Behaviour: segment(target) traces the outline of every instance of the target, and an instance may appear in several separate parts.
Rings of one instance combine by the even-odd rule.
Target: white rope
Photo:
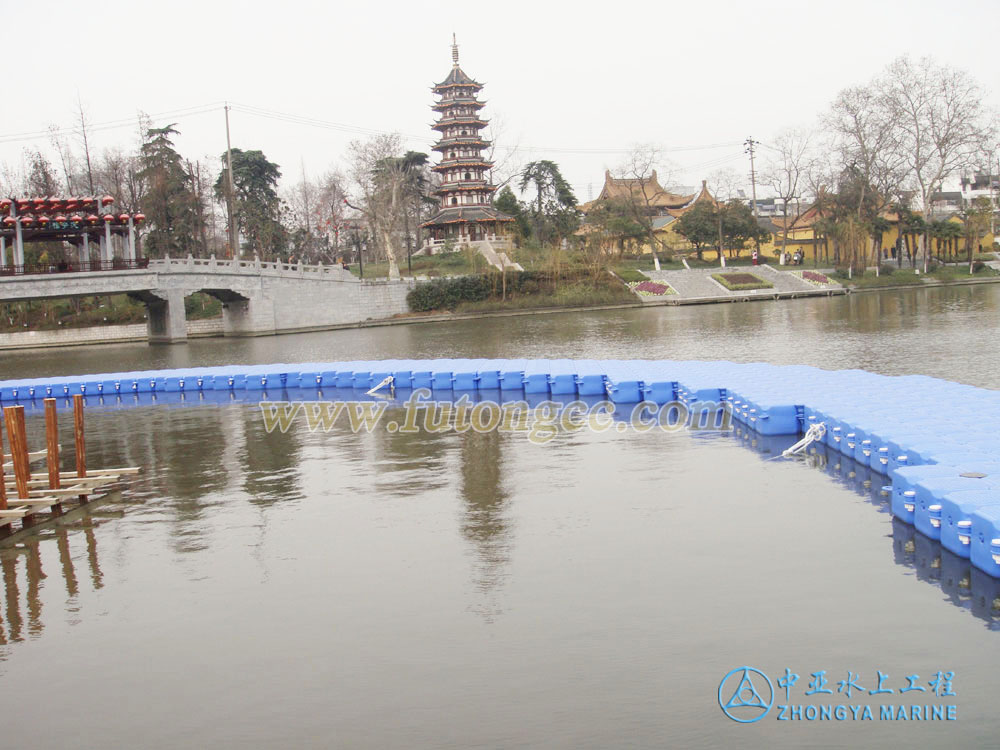
[[[810,444],[823,438],[825,434],[826,430],[824,423],[818,423],[810,426],[802,439],[781,453],[781,455],[786,458],[803,452]]]
[[[366,392],[366,395],[374,395],[382,388],[389,384],[391,388],[394,381],[394,377],[390,375],[385,378],[378,384]]]

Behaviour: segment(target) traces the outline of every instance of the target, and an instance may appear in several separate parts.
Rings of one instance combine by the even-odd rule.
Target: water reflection
[[[939,541],[928,538],[913,527],[893,517],[891,521],[891,537],[894,562],[914,573],[917,579],[941,589],[946,601],[984,621],[990,630],[1000,630],[1000,581],[975,568],[968,559],[959,557],[942,546]],[[882,488],[891,482],[888,478],[824,445],[814,445],[801,461],[829,475],[838,483],[875,506],[880,513],[890,513],[889,493]],[[738,428],[732,434],[744,447],[754,451],[766,460],[777,457],[797,439],[786,436],[766,437]]]
[[[475,609],[488,622],[493,622],[503,611],[497,590],[506,577],[513,543],[513,525],[508,514],[509,495],[504,486],[504,466],[501,435],[497,432],[477,433],[469,431],[461,435],[460,457],[461,461],[461,491],[463,502],[461,530],[474,556],[474,585],[483,597]]]
[[[81,588],[73,558],[73,549],[84,548],[90,573],[89,588],[95,592],[103,586],[103,575],[100,565],[94,528],[98,523],[92,515],[103,502],[73,509],[44,529],[32,532],[19,538],[15,544],[0,548],[0,567],[3,577],[3,604],[0,608],[0,646],[40,637],[45,629],[43,605],[43,595],[49,576],[43,568],[43,551],[51,540],[55,540],[59,563],[59,574],[66,591],[65,610],[74,614],[78,611],[77,601]],[[0,660],[7,659],[7,652],[0,649]]]

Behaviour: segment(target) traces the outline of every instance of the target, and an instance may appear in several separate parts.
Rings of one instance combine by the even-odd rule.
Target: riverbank
[[[702,305],[737,302],[768,301],[862,294],[876,292],[940,288],[954,286],[974,286],[1000,283],[1000,275],[983,278],[955,279],[946,281],[927,278],[918,283],[869,287],[856,287],[835,285],[787,290],[765,289],[731,292],[718,285],[719,291],[713,294],[667,295],[662,298],[635,298],[634,302],[595,305],[549,306],[487,311],[413,313],[347,324],[323,326],[294,332],[299,333],[318,331],[371,328],[481,319],[544,315],[652,307]],[[0,351],[24,350],[138,342],[147,340],[146,324],[99,326],[80,328],[0,333]],[[188,338],[223,337],[221,317],[187,321]],[[667,272],[676,280],[677,271]]]

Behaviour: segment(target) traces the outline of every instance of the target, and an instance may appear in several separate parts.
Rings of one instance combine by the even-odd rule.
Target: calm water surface
[[[876,478],[850,463],[815,455],[807,461],[767,460],[784,446],[727,435],[573,433],[541,446],[511,434],[352,434],[345,429],[266,434],[257,407],[236,405],[91,410],[88,414],[89,462],[95,466],[142,465],[146,471],[126,491],[0,553],[0,700],[4,747],[772,747],[994,745],[1000,722],[996,707],[1000,586],[889,517]],[[172,348],[131,345],[0,355],[0,378],[245,362],[465,356],[721,359],[864,368],[889,374],[920,372],[997,389],[1000,289],[992,286],[860,295],[844,298],[496,319],[241,340],[203,340]],[[732,722],[718,709],[717,692],[723,674],[742,665],[756,666],[776,681],[789,668],[800,676],[790,702],[818,702],[803,695],[814,671],[825,670],[834,693],[819,703],[956,703],[959,722]],[[955,672],[955,698],[841,695],[836,683],[854,672],[865,689],[875,689],[877,669],[897,691],[915,673],[924,684],[939,670]],[[28,429],[37,442],[41,424],[32,416]]]

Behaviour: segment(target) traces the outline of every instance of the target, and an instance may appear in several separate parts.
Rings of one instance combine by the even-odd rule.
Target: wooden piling
[[[78,479],[87,477],[86,454],[86,450],[84,430],[84,400],[82,394],[75,394],[73,399],[74,417],[74,431],[75,451],[77,474]],[[88,502],[88,495],[80,495],[79,499],[81,503]]]
[[[24,406],[17,405],[4,408],[4,416],[10,448],[18,498],[29,498],[29,488],[30,472],[26,436],[24,425]]]
[[[4,417],[7,429],[8,441],[10,445],[15,483],[18,499],[26,499],[30,497],[29,491],[30,471],[24,417],[24,406],[17,405],[4,408]],[[22,518],[22,525],[26,527],[33,524],[26,513]]]
[[[4,469],[4,444],[2,428],[0,428],[0,510],[8,510],[6,491],[6,481]]]
[[[57,402],[55,398],[44,398],[47,462],[49,489],[58,490],[61,486],[60,481],[58,425],[56,410]],[[55,515],[62,515],[62,507],[60,503],[54,503],[51,507],[51,512]]]

